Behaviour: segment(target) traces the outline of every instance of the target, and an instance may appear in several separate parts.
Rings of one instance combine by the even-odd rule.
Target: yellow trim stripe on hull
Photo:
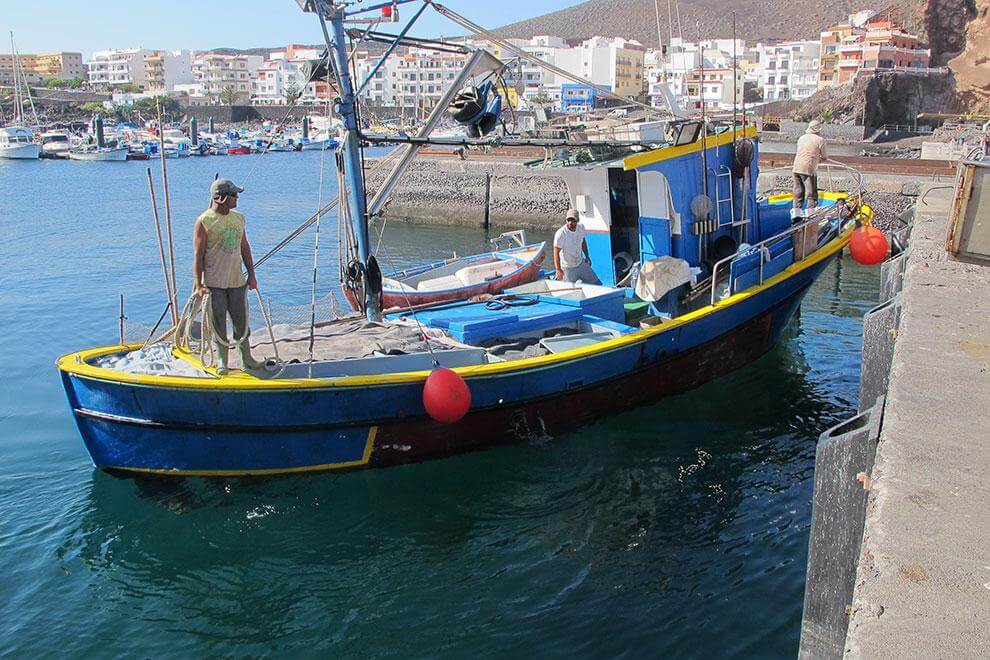
[[[187,470],[140,468],[112,466],[102,466],[101,469],[146,474],[177,476],[197,476],[208,477],[231,476],[259,476],[328,471],[365,466],[369,462],[377,433],[378,427],[373,425],[369,430],[361,460],[353,461],[287,468],[275,468],[248,470]]]

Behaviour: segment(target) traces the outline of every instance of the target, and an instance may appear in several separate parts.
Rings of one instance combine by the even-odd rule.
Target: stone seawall
[[[486,213],[486,191],[490,183],[490,197],[488,205],[489,224],[495,226],[513,226],[542,229],[558,227],[568,207],[567,187],[561,178],[533,172],[517,161],[438,159],[429,158],[416,161],[409,168],[394,191],[384,213],[389,218],[422,223],[484,226]],[[369,189],[376,190],[387,174],[387,169],[368,174]]]
[[[520,161],[487,159],[423,158],[414,162],[400,181],[384,214],[391,219],[427,224],[485,226],[486,177],[490,177],[489,224],[493,226],[547,229],[558,227],[568,207],[568,189],[562,178],[527,168]],[[870,191],[868,200],[877,213],[877,225],[886,230],[899,225],[898,216],[913,204],[917,196],[917,185],[911,186],[907,177],[866,175],[866,187]],[[791,176],[768,173],[760,176],[757,190],[759,194],[791,191]],[[368,182],[370,191],[377,190],[387,172],[387,168],[378,172],[369,172]],[[837,191],[851,190],[852,179],[837,176],[832,184]]]

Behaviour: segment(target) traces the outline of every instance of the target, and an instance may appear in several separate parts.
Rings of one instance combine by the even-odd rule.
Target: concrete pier
[[[990,268],[949,260],[944,247],[952,189],[929,184],[920,196],[906,260],[901,298],[902,310],[896,338],[875,464],[872,474],[863,541],[857,569],[845,651],[846,657],[985,657],[990,651]]]

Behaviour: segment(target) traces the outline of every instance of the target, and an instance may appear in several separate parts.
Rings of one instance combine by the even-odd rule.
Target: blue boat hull
[[[427,417],[422,402],[422,381],[334,387],[233,389],[153,386],[94,378],[62,369],[63,383],[81,435],[96,467],[145,472],[215,475],[280,473],[392,465],[448,455],[545,433],[555,434],[615,412],[689,390],[751,362],[769,350],[780,337],[807,290],[836,252],[822,259],[730,305],[719,306],[693,320],[621,346],[557,362],[467,379],[472,395],[472,410],[458,423],[443,426]]]

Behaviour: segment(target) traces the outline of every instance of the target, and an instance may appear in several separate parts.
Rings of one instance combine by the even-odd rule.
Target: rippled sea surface
[[[69,414],[52,361],[61,353],[115,340],[120,292],[130,320],[152,325],[162,310],[160,275],[143,163],[0,162],[0,400],[0,655],[119,656],[257,655],[443,657],[782,657],[796,654],[804,584],[815,442],[820,432],[854,412],[858,386],[861,316],[877,299],[877,274],[846,259],[833,263],[816,283],[782,342],[760,361],[704,387],[560,436],[464,456],[385,470],[259,480],[132,480],[93,470]],[[320,154],[305,153],[169,161],[181,292],[190,289],[190,230],[215,172],[246,185],[241,204],[258,255],[317,208]],[[395,266],[484,249],[485,237],[479,229],[391,225],[384,238]],[[278,303],[308,303],[313,235],[310,231],[258,273],[262,289]],[[320,290],[336,283],[336,221],[326,220],[321,231]],[[326,198],[335,175],[328,168]]]

